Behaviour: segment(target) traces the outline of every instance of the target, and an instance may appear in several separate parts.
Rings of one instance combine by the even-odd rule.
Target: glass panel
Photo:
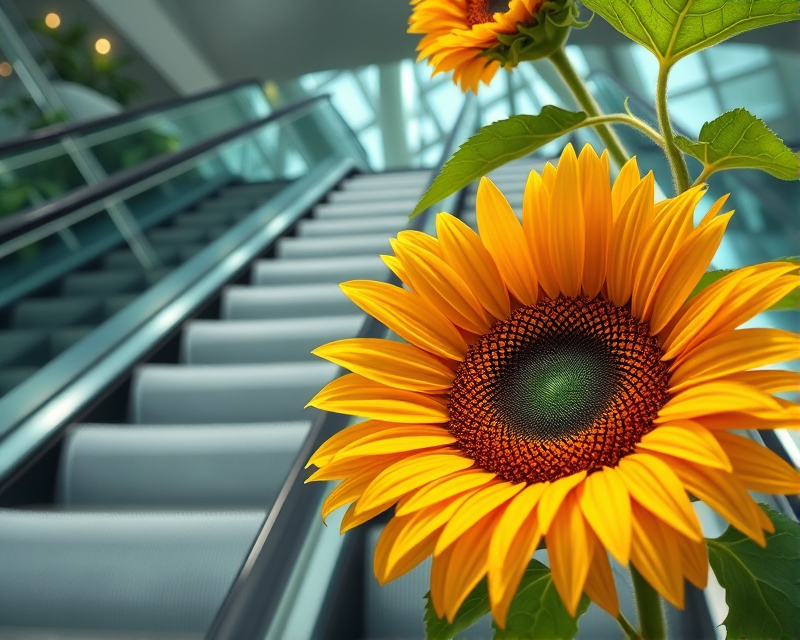
[[[0,199],[0,217],[26,208],[37,206],[81,186],[97,183],[106,177],[160,155],[180,150],[249,121],[265,116],[270,110],[261,88],[254,85],[246,85],[159,112],[132,116],[129,120],[83,134],[73,134],[57,140],[4,153],[0,146],[0,183],[10,195]]]
[[[0,315],[5,325],[0,331],[0,395],[5,394],[130,303],[150,287],[214,241],[293,181],[321,163],[337,156],[364,154],[329,103],[322,100],[230,141],[213,150],[133,186],[101,202],[97,202],[0,245]]]

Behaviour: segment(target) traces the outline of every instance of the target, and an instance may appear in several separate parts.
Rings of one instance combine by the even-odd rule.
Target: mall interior
[[[322,522],[319,509],[330,483],[305,484],[308,455],[326,438],[349,424],[345,416],[303,407],[341,369],[310,354],[320,344],[351,337],[381,337],[387,330],[351,303],[338,288],[344,280],[393,278],[379,254],[390,252],[389,239],[404,229],[433,231],[436,211],[448,211],[475,228],[476,185],[469,185],[410,221],[409,215],[446,160],[480,127],[515,114],[537,114],[545,104],[575,109],[570,92],[548,61],[525,62],[472,95],[416,58],[417,37],[406,32],[411,7],[403,0],[260,0],[0,0],[0,639],[412,639],[425,637],[421,604],[429,585],[430,561],[381,588],[372,574],[372,556],[385,519],[378,518],[340,537],[341,509]],[[744,107],[759,117],[792,149],[800,148],[800,22],[749,32],[679,62],[668,87],[677,132],[696,137],[703,123],[728,109]],[[730,192],[728,207],[737,211],[711,266],[725,270],[798,253],[800,243],[800,184],[748,170],[715,174],[702,205]],[[639,117],[654,123],[653,88],[658,69],[653,57],[597,18],[589,28],[571,32],[566,54],[603,109],[619,111],[624,104]],[[716,638],[726,607],[719,586],[687,587],[686,610],[667,609],[670,639]],[[527,172],[559,154],[565,143],[601,145],[591,131],[582,129],[496,171],[492,176],[519,214]],[[668,165],[650,140],[628,128],[618,136],[665,193],[671,184]],[[578,639],[624,638],[614,621],[594,605],[581,620]],[[800,438],[779,429],[765,444],[800,467]],[[800,313],[765,314],[759,321],[796,331]],[[492,638],[487,615],[458,638]],[[790,516],[798,504],[778,495],[769,504]],[[722,527],[709,513],[703,526]]]

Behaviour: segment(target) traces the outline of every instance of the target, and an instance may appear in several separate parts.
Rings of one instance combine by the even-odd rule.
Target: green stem
[[[664,141],[664,148],[671,170],[676,194],[681,194],[689,188],[690,180],[688,169],[683,154],[677,146],[669,115],[667,103],[667,82],[670,68],[668,64],[661,62],[657,83],[656,94],[656,106],[658,122]]]
[[[659,595],[641,575],[632,564],[631,570],[642,640],[666,640],[664,614]]]
[[[691,186],[693,187],[698,186],[702,184],[707,181],[708,177],[716,172],[716,168],[712,165],[705,165],[701,173],[694,182]]]
[[[625,114],[607,114],[588,118],[582,122],[577,128],[581,128],[587,126],[597,126],[606,123],[614,123],[625,124],[640,131],[642,133],[649,137],[658,145],[663,148],[664,144],[664,139],[659,133],[645,122],[635,117]]]
[[[570,62],[563,46],[551,53],[549,59],[575,98],[581,108],[591,117],[601,115],[601,110]],[[620,167],[630,158],[616,135],[611,128],[604,125],[596,126],[596,132],[608,150],[613,161]]]
[[[642,640],[641,636],[639,635],[630,623],[620,611],[616,619],[626,635],[629,640]]]

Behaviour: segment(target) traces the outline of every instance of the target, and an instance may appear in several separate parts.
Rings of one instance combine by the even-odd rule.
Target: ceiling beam
[[[179,94],[190,94],[221,85],[223,80],[206,59],[189,40],[180,28],[155,0],[87,0],[121,32],[130,45],[137,49],[140,54],[149,61],[174,88]]]

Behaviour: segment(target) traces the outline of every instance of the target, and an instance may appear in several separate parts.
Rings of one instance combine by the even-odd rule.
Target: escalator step
[[[308,363],[252,364],[211,366],[205,365],[144,365],[135,372],[132,383],[130,405],[130,421],[137,424],[199,424],[250,423],[262,421],[267,415],[271,421],[291,421],[308,420],[309,413],[302,407],[336,374],[337,366],[326,362]]]
[[[43,331],[17,330],[0,331],[0,367],[21,366],[38,366],[44,364],[49,358],[49,346],[47,333]]]
[[[384,280],[388,275],[388,269],[378,255],[364,256],[320,258],[285,260],[262,260],[255,263],[252,270],[251,282],[255,285],[322,283],[338,283],[356,279],[367,279]]]
[[[205,228],[185,227],[166,227],[168,228],[154,229],[148,232],[147,236],[150,242],[156,246],[184,246],[204,242],[208,237],[208,233]]]
[[[183,213],[175,217],[173,223],[175,227],[205,227],[223,225],[230,225],[234,220],[232,214],[223,212],[195,211]]]
[[[408,216],[413,210],[417,203],[417,199],[402,201],[382,201],[362,203],[329,203],[317,205],[314,209],[314,217],[321,219],[384,216]]]
[[[0,519],[0,627],[28,627],[56,629],[94,629],[150,632],[205,633],[240,569],[265,518],[265,511],[199,512],[99,512],[19,511],[1,510]]]
[[[358,309],[342,292],[337,284],[310,284],[290,286],[230,286],[223,291],[221,303],[221,318],[225,320],[240,320],[273,319],[307,317],[322,317],[358,313]]]
[[[335,256],[374,255],[385,254],[391,251],[389,236],[385,233],[335,237],[319,237],[305,238],[287,237],[279,240],[276,250],[276,257],[285,259],[312,258]]]
[[[187,426],[148,425],[142,427],[110,425],[82,425],[65,438],[59,471],[57,494],[60,503],[76,507],[128,508],[133,507],[168,508],[269,508],[273,504],[310,429],[309,422],[271,424]]]
[[[140,291],[144,289],[146,284],[144,273],[141,269],[128,269],[126,270],[112,270],[81,272],[71,274],[64,279],[61,289],[62,296],[97,295]]]
[[[352,315],[318,318],[295,318],[284,320],[231,321],[225,322],[197,320],[184,325],[181,346],[181,362],[188,364],[228,364],[303,361],[318,361],[310,352],[321,344],[355,336],[363,323],[364,315]]]
[[[426,186],[431,176],[430,171],[412,171],[414,172],[371,174],[367,174],[357,175],[342,182],[340,190],[358,190],[362,189],[373,190],[386,188],[415,187],[419,189],[419,195]]]
[[[248,204],[243,204],[239,202],[233,203],[226,200],[211,200],[201,204],[195,211],[199,213],[213,213],[230,215],[244,211],[250,212],[253,208]]]
[[[130,249],[120,249],[112,252],[106,255],[103,261],[104,268],[109,269],[123,269],[142,268],[140,262]],[[175,247],[154,247],[155,253],[162,265],[177,265],[180,261],[179,250]]]
[[[320,237],[370,234],[379,232],[388,235],[394,235],[406,227],[409,221],[407,216],[382,216],[374,218],[358,219],[326,219],[320,220],[314,219],[302,220],[298,225],[297,237]]]
[[[98,324],[104,319],[102,298],[91,296],[64,298],[34,298],[23,300],[16,305],[12,313],[11,322],[11,327],[23,329],[46,328],[57,328],[82,324]]]
[[[377,202],[392,200],[412,200],[419,199],[421,192],[420,186],[414,185],[409,187],[401,187],[332,191],[328,197],[328,202],[335,203]]]
[[[55,357],[87,336],[96,328],[92,326],[78,326],[59,329],[52,332],[50,336],[50,343],[51,357]]]

